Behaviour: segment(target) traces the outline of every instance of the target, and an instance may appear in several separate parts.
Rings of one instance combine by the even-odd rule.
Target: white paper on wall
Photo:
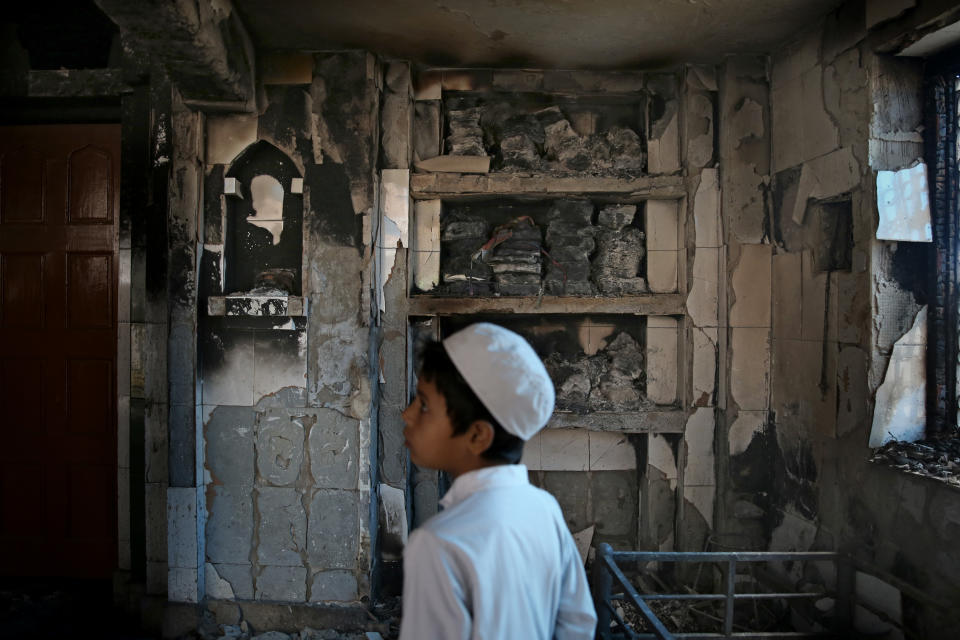
[[[918,162],[914,166],[896,171],[879,171],[877,177],[877,203],[879,214],[879,225],[876,235],[878,239],[920,242],[932,242],[932,233],[926,164]]]

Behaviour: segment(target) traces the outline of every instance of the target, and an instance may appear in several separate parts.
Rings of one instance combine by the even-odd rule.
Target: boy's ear
[[[467,432],[469,449],[476,455],[480,455],[492,446],[494,438],[494,429],[491,423],[485,420],[477,420],[469,425]]]

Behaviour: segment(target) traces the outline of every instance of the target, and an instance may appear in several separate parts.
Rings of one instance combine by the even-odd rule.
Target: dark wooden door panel
[[[0,256],[0,324],[2,328],[18,328],[23,329],[44,327],[44,253],[9,253]]]
[[[70,329],[99,328],[109,329],[113,325],[114,305],[112,294],[114,286],[111,280],[113,269],[113,255],[108,253],[71,253],[67,253],[66,310],[66,327]]]
[[[0,399],[0,574],[99,577],[109,576],[116,565],[116,458],[117,222],[120,158],[118,125],[0,127]]]
[[[0,159],[0,223],[43,223],[44,214],[44,185],[45,167],[44,156],[36,150],[20,145],[4,149]]]

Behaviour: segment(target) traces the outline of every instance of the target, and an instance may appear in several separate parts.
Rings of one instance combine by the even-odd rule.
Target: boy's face
[[[410,451],[412,460],[417,466],[446,471],[456,476],[467,453],[466,434],[454,435],[451,421],[447,413],[446,401],[433,382],[419,378],[415,398],[402,414],[406,426],[404,430],[405,444]]]

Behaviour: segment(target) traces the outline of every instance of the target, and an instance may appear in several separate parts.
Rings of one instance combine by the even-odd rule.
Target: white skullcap
[[[519,335],[502,327],[488,323],[475,323],[453,334],[443,341],[443,346],[456,368],[482,403],[505,430],[525,441],[529,439],[546,424],[553,412],[555,400],[554,386],[541,360],[530,345]]]

